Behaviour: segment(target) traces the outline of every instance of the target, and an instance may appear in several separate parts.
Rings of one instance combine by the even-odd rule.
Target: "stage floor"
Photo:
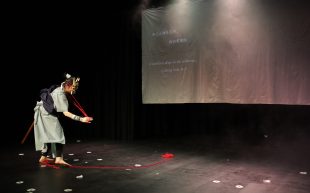
[[[1,176],[1,192],[38,192],[47,193],[70,192],[97,193],[101,192],[110,193],[215,193],[310,193],[310,180],[309,176],[310,166],[309,143],[270,144],[266,143],[253,146],[248,146],[244,144],[219,144],[212,140],[197,138],[186,139],[186,138],[170,140],[166,139],[128,142],[89,140],[72,140],[66,144],[64,158],[71,164],[83,168],[54,168],[38,164],[39,153],[34,151],[34,146],[30,144],[22,145],[2,150],[1,164],[3,168]],[[174,158],[162,158],[165,153],[173,154]]]

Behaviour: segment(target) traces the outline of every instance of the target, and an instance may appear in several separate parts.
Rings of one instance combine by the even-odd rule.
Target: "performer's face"
[[[76,90],[76,87],[72,85],[70,86],[65,86],[65,92],[72,94],[74,94]]]

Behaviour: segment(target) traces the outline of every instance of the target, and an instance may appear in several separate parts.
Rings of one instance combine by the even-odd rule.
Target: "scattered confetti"
[[[245,188],[241,185],[236,185],[235,187],[239,189]]]
[[[271,180],[263,180],[264,183],[271,183]]]
[[[299,174],[306,175],[307,175],[307,172],[299,172]]]
[[[211,181],[214,183],[220,183],[222,181],[216,180]]]
[[[83,175],[80,175],[75,177],[78,179],[82,179],[83,177]]]
[[[64,189],[64,192],[72,192],[72,189]]]
[[[21,181],[17,181],[16,184],[23,184],[25,182]]]
[[[139,164],[136,164],[133,166],[137,167],[141,167],[143,165]]]
[[[33,188],[29,188],[28,190],[27,188],[27,192],[33,192],[37,190]]]

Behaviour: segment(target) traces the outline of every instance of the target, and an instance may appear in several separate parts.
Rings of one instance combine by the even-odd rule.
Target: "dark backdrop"
[[[61,82],[63,73],[67,72],[79,75],[81,79],[80,87],[76,97],[89,115],[94,117],[93,124],[81,124],[68,119],[64,120],[66,137],[73,140],[77,139],[88,140],[93,139],[132,140],[156,138],[173,138],[193,136],[206,136],[220,142],[255,144],[262,143],[265,139],[280,140],[298,140],[305,137],[309,137],[310,131],[310,106],[213,104],[142,104],[141,95],[141,47],[139,11],[141,7],[138,2],[132,1],[122,6],[113,3],[105,7],[79,5],[76,9],[69,6],[53,9],[42,7],[42,9],[25,9],[22,5],[10,7],[5,24],[5,58],[1,72],[2,92],[2,127],[3,139],[0,143],[11,144],[19,144],[26,133],[33,119],[33,109],[38,98],[39,90],[53,84]],[[25,143],[33,144],[33,131]],[[79,113],[71,104],[71,111]],[[308,34],[310,29],[305,29]]]

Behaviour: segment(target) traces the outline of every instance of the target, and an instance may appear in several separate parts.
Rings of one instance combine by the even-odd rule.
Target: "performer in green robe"
[[[59,86],[53,89],[50,93],[46,93],[45,97],[41,98],[42,100],[37,103],[34,109],[34,125],[35,147],[36,151],[41,151],[41,156],[39,160],[40,163],[44,163],[53,159],[48,158],[47,155],[52,152],[55,159],[55,164],[71,165],[64,161],[63,156],[63,147],[65,143],[65,138],[63,128],[60,122],[58,117],[60,113],[71,119],[85,123],[89,123],[94,119],[91,117],[81,117],[74,114],[68,111],[69,103],[66,95],[75,93],[78,87],[79,82],[80,78],[73,77],[66,73],[66,80]],[[52,106],[53,113],[49,108],[48,105]]]

